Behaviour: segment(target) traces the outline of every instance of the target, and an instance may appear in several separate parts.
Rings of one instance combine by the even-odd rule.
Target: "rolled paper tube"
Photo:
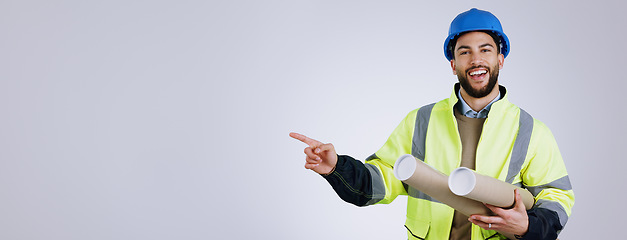
[[[398,157],[393,169],[395,177],[410,186],[449,206],[467,216],[475,214],[486,215],[493,215],[491,211],[480,202],[453,194],[448,186],[448,177],[444,174],[433,168],[427,164],[409,154]]]
[[[480,174],[470,169],[463,167],[461,167],[454,170],[449,177],[448,182],[449,188],[454,194],[476,200],[477,201],[504,208],[512,208],[515,202],[515,198],[514,189],[519,189],[519,193],[527,210],[532,208],[535,200],[532,194],[527,190],[494,178]]]

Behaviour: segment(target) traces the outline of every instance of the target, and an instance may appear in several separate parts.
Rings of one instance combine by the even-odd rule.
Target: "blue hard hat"
[[[501,48],[500,53],[502,53],[506,58],[510,49],[510,44],[508,38],[504,33],[500,22],[496,16],[489,12],[473,8],[465,12],[459,14],[451,23],[449,30],[449,34],[444,43],[444,50],[445,56],[449,61],[453,59],[453,52],[449,47],[450,41],[454,39],[463,33],[473,31],[490,31],[497,35],[501,40]]]

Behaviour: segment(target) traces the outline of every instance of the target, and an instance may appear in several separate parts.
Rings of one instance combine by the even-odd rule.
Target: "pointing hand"
[[[337,163],[337,154],[335,150],[333,145],[329,143],[325,144],[321,142],[301,134],[292,132],[289,136],[302,142],[308,145],[304,150],[305,155],[306,153],[306,159],[305,168],[310,169],[320,174],[330,174],[334,169]]]

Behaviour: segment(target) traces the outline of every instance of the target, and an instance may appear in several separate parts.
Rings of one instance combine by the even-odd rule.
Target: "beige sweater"
[[[460,167],[466,167],[474,170],[475,168],[476,150],[481,134],[485,118],[471,118],[464,116],[455,109],[454,111],[458,126],[458,130],[461,138],[462,146],[462,158]],[[471,240],[471,223],[467,220],[468,217],[455,210],[450,236],[451,240]]]

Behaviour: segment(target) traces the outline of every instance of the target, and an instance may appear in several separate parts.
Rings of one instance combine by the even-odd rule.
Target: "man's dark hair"
[[[500,54],[501,50],[501,37],[496,33],[492,31],[486,30],[478,30],[477,32],[482,32],[487,34],[491,36],[494,41],[496,45],[497,50],[497,54]],[[455,49],[456,43],[459,37],[470,32],[466,32],[459,34],[452,39],[449,43],[449,44],[447,48],[451,53],[454,60],[455,57]],[[476,31],[469,31],[471,32],[475,32]]]

